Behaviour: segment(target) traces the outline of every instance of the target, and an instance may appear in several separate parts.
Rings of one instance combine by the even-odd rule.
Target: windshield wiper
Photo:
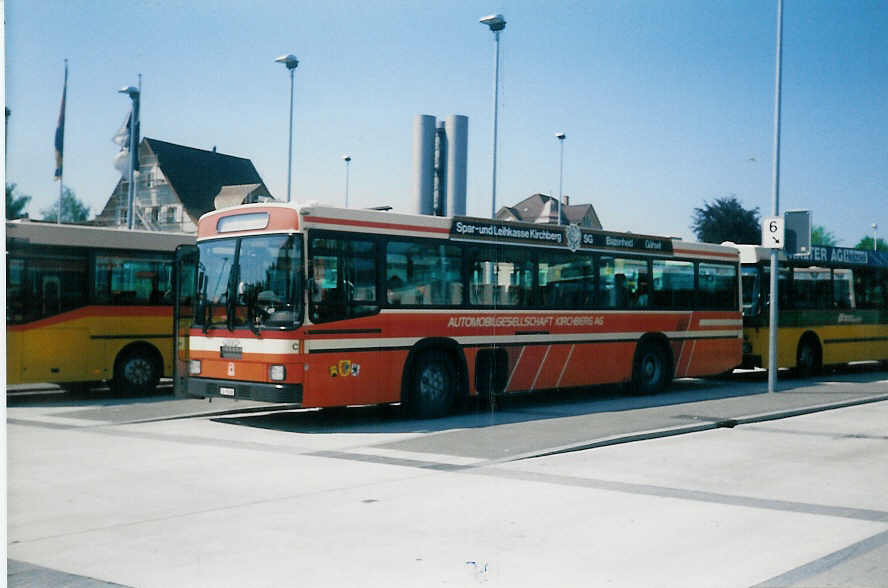
[[[204,313],[203,319],[204,323],[201,331],[206,335],[211,325],[213,312],[213,307],[212,303],[207,300]]]

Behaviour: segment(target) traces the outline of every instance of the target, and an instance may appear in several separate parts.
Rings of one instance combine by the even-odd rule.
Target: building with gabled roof
[[[501,207],[496,216],[498,220],[509,220],[536,223],[559,224],[558,213],[558,199],[544,194],[537,193],[510,207]],[[601,229],[602,225],[592,204],[569,205],[569,197],[565,196],[561,209],[561,225],[576,224],[582,227],[597,229]]]
[[[241,203],[274,200],[250,159],[218,153],[214,147],[211,151],[193,148],[145,137],[139,144],[139,170],[136,174],[136,187],[134,228],[194,233],[200,216],[216,208],[216,197],[222,195],[221,202],[228,206]],[[95,224],[106,226],[127,226],[128,196],[128,174],[123,174],[101,213],[95,219]]]

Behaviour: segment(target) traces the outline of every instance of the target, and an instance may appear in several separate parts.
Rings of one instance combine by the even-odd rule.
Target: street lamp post
[[[506,22],[502,14],[493,14],[480,19],[481,23],[487,25],[494,34],[495,42],[495,66],[494,89],[494,104],[493,137],[492,209],[491,218],[496,218],[496,192],[497,170],[497,146],[498,124],[498,107],[500,56],[500,32],[505,28]]]
[[[877,222],[872,224],[873,234],[873,250],[877,252],[877,232],[878,226]]]
[[[289,140],[288,163],[287,196],[287,202],[291,201],[292,163],[293,139],[293,105],[294,83],[294,70],[298,67],[299,61],[294,54],[287,54],[276,58],[274,62],[283,63],[287,68],[290,75],[290,97],[289,120]]]
[[[777,25],[774,112],[774,129],[773,146],[774,156],[773,169],[772,204],[771,217],[777,217],[779,212],[781,113],[782,59],[783,0],[777,0]],[[779,298],[778,291],[779,286],[778,273],[778,250],[771,248],[770,253],[770,294],[769,317],[769,340],[768,393],[776,393],[777,373],[777,323]]]
[[[349,198],[349,173],[350,163],[352,159],[350,155],[346,154],[341,157],[345,163],[346,172],[345,183],[345,207],[348,208]]]
[[[554,136],[559,140],[560,146],[560,162],[559,185],[558,215],[558,224],[560,225],[562,221],[563,184],[563,165],[564,145],[564,141],[567,135],[563,132],[559,132]]]
[[[139,107],[140,93],[139,89],[133,86],[129,86],[120,89],[119,93],[127,94],[131,99],[132,105],[132,109],[130,117],[129,140],[129,152],[130,160],[129,164],[128,185],[127,224],[130,231],[134,228],[135,174],[135,169],[139,160],[137,151],[138,147],[139,111]]]

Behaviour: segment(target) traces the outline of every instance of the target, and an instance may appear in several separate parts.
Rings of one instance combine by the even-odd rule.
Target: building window
[[[149,213],[150,219],[152,223],[158,223],[160,216],[160,209],[159,205],[154,207],[149,207],[148,211]]]
[[[123,225],[128,224],[127,208],[119,208],[118,211],[118,224]]]
[[[167,208],[166,213],[166,222],[171,224],[177,222],[177,207],[173,206]]]

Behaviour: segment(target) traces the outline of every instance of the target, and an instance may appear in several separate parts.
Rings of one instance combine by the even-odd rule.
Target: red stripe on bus
[[[402,224],[361,221],[346,219],[335,219],[320,217],[315,217],[307,216],[306,222],[352,226],[360,227],[377,228],[418,232],[427,232],[434,233],[449,234],[450,228],[421,227],[414,225],[406,225]]]
[[[674,254],[688,255],[697,257],[702,256],[710,256],[734,259],[739,261],[739,253],[733,252],[716,252],[712,251],[690,250],[675,248],[673,250]]]

